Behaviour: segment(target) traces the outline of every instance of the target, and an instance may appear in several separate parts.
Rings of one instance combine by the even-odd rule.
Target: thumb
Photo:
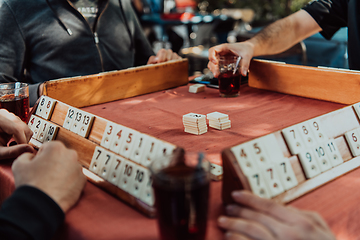
[[[8,147],[0,147],[0,159],[12,159],[16,158],[22,154],[26,152],[33,153],[35,153],[35,151],[30,145],[26,144],[21,144],[17,145]]]

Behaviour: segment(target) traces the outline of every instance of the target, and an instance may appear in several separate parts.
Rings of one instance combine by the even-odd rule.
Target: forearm
[[[254,56],[259,56],[276,54],[284,51],[288,49],[297,43],[318,32],[322,30],[312,17],[304,10],[301,10],[283,19],[277,21],[271,24],[265,28],[247,42],[253,46],[254,52]]]

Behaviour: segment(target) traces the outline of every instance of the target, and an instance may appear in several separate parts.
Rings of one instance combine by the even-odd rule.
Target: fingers
[[[174,53],[171,49],[162,49],[160,50],[159,50],[156,56],[150,56],[150,57],[147,64],[152,64],[164,62],[172,60],[182,59],[181,58],[178,54]]]
[[[0,127],[4,133],[14,137],[15,141],[19,144],[28,143],[33,133],[32,132],[29,128],[20,118],[4,109],[0,109]]]
[[[238,233],[229,231],[227,233],[226,231],[225,238],[227,240],[249,240],[251,239],[247,237]]]
[[[250,221],[238,218],[236,218],[221,216],[218,220],[218,225],[223,228],[231,232],[234,232],[238,234],[241,234],[252,239],[270,239],[268,240],[274,239],[274,237],[270,231],[267,228],[260,224],[254,221]],[[234,238],[232,239],[236,239],[238,238]]]
[[[264,199],[250,193],[251,192],[245,191],[234,191],[232,194],[233,199],[238,203],[244,205],[253,209],[261,213],[263,213],[280,220],[286,222],[294,223],[298,221],[298,218],[302,218],[298,215],[297,214],[294,218],[294,212],[293,210],[268,199]]]
[[[31,153],[35,153],[35,151],[30,145],[24,144],[20,144],[16,145],[8,147],[0,147],[0,159],[14,159],[26,152]]]

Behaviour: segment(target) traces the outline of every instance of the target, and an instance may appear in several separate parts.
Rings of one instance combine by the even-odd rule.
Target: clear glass
[[[219,82],[219,88],[220,96],[223,97],[235,97],[239,96],[240,92],[241,74],[239,70],[239,64],[237,67],[237,61],[239,57],[234,55],[227,55],[223,56],[219,56],[219,64],[220,74],[218,78]]]
[[[193,240],[201,240],[205,239],[207,222],[210,176],[210,163],[201,154],[193,153],[184,154],[184,151],[179,150],[173,154],[156,160],[151,164],[150,169],[152,175],[155,198],[155,204],[157,211],[158,224],[160,235],[160,239],[165,240],[178,240],[182,239]]]
[[[2,108],[6,109],[10,112],[11,112],[20,117],[22,121],[27,122],[29,115],[29,88],[27,83],[15,82],[11,83],[4,83],[0,84],[0,108]]]

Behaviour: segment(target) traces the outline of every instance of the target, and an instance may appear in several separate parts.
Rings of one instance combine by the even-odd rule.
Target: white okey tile
[[[282,133],[290,150],[290,152],[294,155],[302,151],[305,145],[301,137],[301,134],[296,126],[296,125],[284,129],[283,128]]]
[[[55,125],[50,123],[49,127],[46,133],[44,142],[48,142],[54,140],[56,137],[57,133],[59,129],[59,127]]]
[[[211,167],[210,171],[211,179],[217,181],[221,180],[223,177],[223,167],[219,165],[212,163],[210,163]]]
[[[159,141],[158,152],[155,156],[162,157],[168,156],[172,154],[176,147],[176,146],[167,142]]]
[[[330,155],[328,155],[323,144],[319,143],[318,143],[314,145],[313,148],[316,157],[317,157],[319,165],[321,172],[324,172],[332,168],[332,165],[329,158],[330,158]]]
[[[313,135],[318,142],[322,142],[328,139],[327,134],[326,136],[325,130],[321,122],[320,117],[318,117],[307,121],[310,128],[313,133]]]
[[[31,116],[28,123],[29,128],[33,131],[34,126],[35,128],[36,120],[39,118],[35,115],[31,115]]]
[[[160,145],[160,141],[154,137],[148,136],[144,144],[145,145],[142,151],[140,159],[141,159],[141,165],[148,167],[151,163],[156,157],[158,152],[158,148]]]
[[[125,141],[125,139],[127,136],[127,132],[129,128],[126,127],[121,125],[116,125],[114,137],[111,139],[110,146],[110,150],[111,150],[116,153],[119,153],[121,148],[121,144]]]
[[[70,131],[74,132],[74,133],[78,134],[82,121],[83,121],[84,113],[82,110],[77,109],[75,113],[74,119],[73,120],[71,124]]]
[[[284,156],[284,154],[281,148],[280,147],[276,137],[274,134],[269,134],[260,138],[261,141],[263,146],[264,146],[268,157],[269,157],[271,162],[276,163],[283,160]]]
[[[355,157],[360,155],[360,133],[358,128],[356,129],[354,129],[345,133],[345,138],[350,148],[352,155]]]
[[[145,145],[144,143],[145,143],[147,136],[147,135],[139,133],[139,135],[138,133],[134,139],[134,144],[132,150],[131,148],[130,156],[129,158],[135,162],[138,163],[142,162],[141,161],[141,153]]]
[[[253,173],[257,173],[258,171],[257,163],[251,153],[253,151],[249,150],[252,148],[247,144],[249,143],[245,143],[238,145],[231,148],[231,150],[233,153],[238,162],[240,167],[245,175],[248,176],[252,175]]]
[[[64,121],[63,126],[65,129],[70,130],[73,120],[75,117],[75,113],[77,110],[76,108],[70,107],[69,106],[67,113],[67,114]]]
[[[270,193],[271,197],[274,197],[284,192],[285,190],[282,184],[282,182],[275,166],[275,164],[271,163],[264,169],[263,174],[265,178],[265,183],[266,183]]]
[[[289,159],[287,158],[281,158],[283,159],[279,161],[275,164],[275,168],[276,168],[279,175],[281,181],[285,190],[288,190],[298,185],[298,182],[292,167]]]
[[[329,139],[329,140],[323,143],[325,150],[327,153],[329,157],[329,159],[333,167],[334,167],[344,162],[343,161],[341,154],[338,149],[338,148],[335,143],[334,139]]]
[[[254,194],[263,198],[265,198],[269,199],[271,196],[270,191],[267,186],[265,182],[265,179],[262,174],[261,171],[257,171],[259,172],[255,172],[247,176],[251,189]]]
[[[104,179],[108,179],[108,175],[109,175],[111,170],[110,170],[112,163],[113,160],[114,162],[114,154],[108,151],[105,151],[104,154],[105,154],[101,162],[100,162],[98,175]]]
[[[89,170],[96,174],[98,174],[99,173],[102,160],[104,158],[107,151],[105,149],[98,146],[96,146],[89,168]]]
[[[144,173],[145,186],[143,188],[140,193],[140,200],[147,204],[147,205],[152,206],[154,205],[155,198],[154,197],[154,192],[152,186],[152,177],[150,172],[147,168],[146,171]]]
[[[311,178],[321,173],[321,171],[315,154],[312,149],[308,149],[299,153],[298,156],[301,163],[303,169],[307,178]]]
[[[40,118],[37,118],[35,122],[35,124],[33,128],[33,136],[31,136],[35,139],[38,139],[39,132],[41,131],[43,124],[45,121]]]
[[[44,142],[46,134],[49,128],[50,124],[49,122],[45,121],[44,120],[42,126],[41,124],[41,129],[40,129],[38,134],[37,136],[37,140],[42,143]]]
[[[44,108],[46,104],[47,97],[43,95],[42,95],[40,99],[39,103],[37,107],[35,115],[36,114],[38,116],[43,117]]]
[[[359,119],[360,119],[360,102],[353,104],[353,107]]]
[[[78,132],[77,131],[78,135],[79,135],[85,138],[87,138],[91,129],[95,116],[86,112],[82,111],[83,115],[83,116]]]
[[[108,149],[110,149],[110,144],[112,140],[112,139],[116,134],[116,126],[118,125],[112,122],[108,121],[106,127],[102,136],[102,139],[100,145]]]
[[[134,171],[132,183],[129,188],[128,192],[133,196],[137,198],[139,198],[143,188],[146,187],[147,182],[146,181],[145,177],[145,173],[147,170],[147,169],[141,166],[137,165],[134,166]]]
[[[247,143],[249,147],[249,151],[252,151],[252,155],[253,155],[257,165],[258,166],[262,168],[266,168],[271,162],[270,156],[267,154],[266,147],[266,142],[263,141],[266,140],[262,138],[258,138]]]
[[[122,165],[125,161],[126,160],[122,157],[118,155],[114,155],[114,160],[113,160],[109,169],[109,175],[107,175],[107,181],[108,181],[114,185],[116,185],[117,186],[120,180],[120,178],[122,174]]]
[[[55,105],[57,101],[51,98],[47,97],[46,96],[45,106],[43,107],[42,114],[41,116],[45,119],[48,120],[50,119],[54,109]]]
[[[133,129],[128,128],[126,133],[126,137],[124,134],[124,138],[121,143],[121,147],[119,153],[122,156],[126,158],[130,159],[130,154],[133,147],[136,143],[135,141],[140,133],[137,131]]]
[[[296,125],[297,128],[299,133],[300,134],[302,139],[305,144],[305,147],[310,147],[318,140],[315,140],[315,136],[314,136],[312,131],[308,122],[303,122],[301,123]]]
[[[126,192],[129,192],[130,188],[130,187],[133,183],[134,177],[132,176],[136,175],[135,168],[136,164],[131,161],[127,160],[126,159],[122,165],[122,166],[120,179],[117,186]]]

